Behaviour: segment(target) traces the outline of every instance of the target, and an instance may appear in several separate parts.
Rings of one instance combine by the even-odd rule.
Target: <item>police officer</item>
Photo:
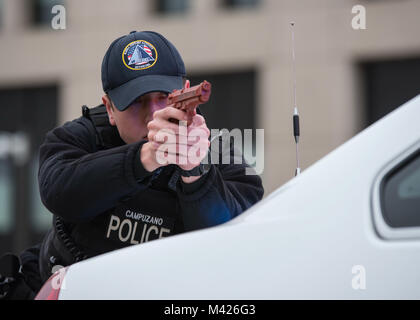
[[[217,225],[232,219],[261,199],[264,193],[260,177],[256,175],[245,175],[246,164],[214,164],[204,165],[202,160],[208,156],[210,132],[202,115],[196,113],[187,129],[187,133],[200,132],[194,144],[204,150],[197,159],[190,161],[188,152],[192,146],[188,139],[183,146],[180,141],[181,133],[179,121],[185,120],[185,112],[167,105],[167,95],[175,89],[189,86],[183,61],[177,49],[159,33],[149,31],[133,32],[113,40],[106,53],[102,63],[103,104],[93,108],[83,107],[83,116],[49,132],[40,150],[39,184],[42,202],[53,214],[53,225],[41,245],[40,258],[40,269],[42,281],[47,279],[55,265],[67,265],[112,250],[188,231]],[[174,136],[176,155],[164,158],[166,162],[159,161],[162,143],[162,133]],[[233,159],[233,148],[229,147],[228,152]],[[218,151],[222,157],[226,148]]]

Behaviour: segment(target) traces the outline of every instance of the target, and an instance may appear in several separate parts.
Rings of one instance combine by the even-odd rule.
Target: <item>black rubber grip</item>
[[[299,118],[299,115],[294,115],[293,118],[293,124],[294,136],[296,137],[300,136]]]

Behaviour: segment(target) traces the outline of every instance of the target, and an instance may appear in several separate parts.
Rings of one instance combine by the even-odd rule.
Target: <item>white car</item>
[[[220,226],[153,241],[104,254],[73,265],[52,276],[38,295],[38,299],[211,299],[400,299],[420,299],[420,95],[363,131],[307,169],[238,217]]]

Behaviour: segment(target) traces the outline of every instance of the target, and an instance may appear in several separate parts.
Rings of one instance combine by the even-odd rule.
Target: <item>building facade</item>
[[[262,176],[267,195],[293,177],[296,165],[294,140],[292,134],[293,94],[292,44],[290,22],[294,21],[297,103],[301,118],[300,160],[302,171],[377,119],[420,92],[420,39],[417,34],[420,29],[420,0],[395,1],[375,0],[182,0],[173,1],[132,0],[114,1],[88,0],[57,1],[51,0],[0,0],[0,106],[3,110],[0,131],[0,250],[19,250],[40,239],[51,217],[39,201],[36,178],[37,164],[37,150],[46,132],[55,126],[81,116],[81,105],[95,106],[101,103],[102,91],[100,72],[103,55],[111,42],[116,38],[133,30],[154,30],[166,36],[180,51],[193,85],[206,78],[213,83],[212,104],[203,107],[204,114],[208,113],[211,126],[217,128],[264,129],[264,168]],[[54,29],[51,23],[62,10],[51,12],[56,4],[65,9],[65,29]],[[354,29],[354,22],[360,15],[360,6],[365,9],[366,29]]]

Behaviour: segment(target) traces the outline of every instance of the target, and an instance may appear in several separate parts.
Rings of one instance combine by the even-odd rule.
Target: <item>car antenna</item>
[[[295,49],[294,32],[294,28],[295,22],[291,21],[293,22],[290,22],[291,27],[292,39],[292,58],[293,80],[293,104],[294,108],[293,119],[293,133],[296,144],[296,158],[297,164],[295,172],[295,176],[299,175],[301,171],[300,167],[299,154],[299,140],[300,134],[299,119],[299,115],[296,100],[296,81],[295,58]]]

